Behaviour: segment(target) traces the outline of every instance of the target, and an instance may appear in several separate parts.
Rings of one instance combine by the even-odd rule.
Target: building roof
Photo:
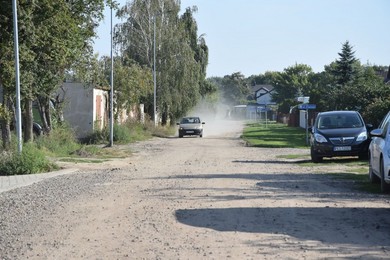
[[[252,93],[256,93],[260,90],[265,90],[267,92],[272,92],[274,88],[272,85],[266,84],[261,84],[259,85],[255,85],[251,87],[252,89]]]

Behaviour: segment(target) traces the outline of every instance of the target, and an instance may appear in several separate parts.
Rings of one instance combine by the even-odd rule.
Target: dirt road
[[[292,160],[284,159],[278,155],[299,154],[308,154],[308,150],[296,149],[266,149],[246,147],[239,137],[240,125],[233,125],[220,134],[207,132],[207,124],[203,138],[181,138],[155,139],[133,145],[134,155],[128,158],[105,164],[105,169],[92,165],[82,168],[82,172],[65,177],[69,186],[76,182],[72,178],[81,178],[97,173],[106,177],[90,185],[88,189],[58,204],[48,214],[33,218],[34,231],[21,233],[21,239],[26,246],[19,253],[19,259],[217,259],[387,259],[390,255],[390,211],[389,196],[368,194],[359,191],[352,181],[336,179],[322,173],[336,171],[345,171],[347,166],[320,165],[313,167],[297,164],[300,159]],[[65,184],[61,189],[67,189]]]

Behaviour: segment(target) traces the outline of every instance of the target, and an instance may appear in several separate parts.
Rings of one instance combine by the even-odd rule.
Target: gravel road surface
[[[76,172],[45,179],[27,186],[0,193],[0,259],[390,259],[390,196],[380,194],[370,194],[360,191],[352,180],[339,179],[324,173],[333,172],[346,172],[350,166],[339,164],[320,164],[313,166],[306,166],[299,163],[310,158],[284,159],[283,155],[298,154],[309,155],[308,149],[271,149],[247,147],[239,137],[243,125],[229,120],[219,132],[206,122],[204,137],[158,138],[126,146],[134,152],[127,158],[114,160],[103,164],[66,165],[79,168]]]

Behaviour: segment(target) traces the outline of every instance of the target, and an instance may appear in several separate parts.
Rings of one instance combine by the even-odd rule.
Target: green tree
[[[202,97],[203,97],[216,91],[213,85],[209,84],[209,83],[206,79],[206,71],[208,63],[209,50],[205,40],[204,35],[200,35],[199,38],[197,34],[198,31],[197,24],[193,16],[193,13],[197,12],[196,6],[192,8],[187,8],[183,14],[180,19],[186,33],[187,37],[186,37],[194,54],[194,60],[198,63],[200,67],[199,76],[199,81],[200,93]]]
[[[390,97],[390,85],[385,83],[384,80],[383,74],[378,75],[377,66],[366,66],[364,68],[363,75],[360,79],[356,84],[359,90],[363,89],[364,90],[361,94],[361,96],[358,100],[354,101],[361,106],[362,114],[366,121],[375,125],[379,125],[380,122],[385,115],[389,111]]]
[[[390,103],[390,95],[387,96],[374,98],[371,103],[366,107],[362,114],[366,122],[369,123],[373,124],[375,128],[376,127],[379,126],[380,123],[384,117],[389,111]]]
[[[230,75],[226,75],[220,80],[216,80],[217,84],[219,85],[219,89],[222,97],[222,102],[227,105],[231,106],[243,104],[248,104],[247,98],[250,93],[250,89],[247,83],[243,74],[239,72],[237,72]]]
[[[254,86],[257,85],[267,84],[271,84],[272,78],[269,77],[270,73],[271,72],[266,72],[265,74],[253,75],[252,75],[246,79],[248,85]]]
[[[133,107],[141,102],[140,101],[147,99],[153,92],[153,85],[151,72],[149,68],[139,66],[139,65],[133,62],[128,62],[124,61],[118,56],[114,61],[114,69],[115,73],[114,80],[114,101],[115,99],[114,109],[116,113],[114,118],[118,118],[119,115],[117,113],[124,110],[128,112],[135,108]],[[106,70],[106,75],[108,76],[110,72]],[[106,61],[108,61],[108,57],[106,57]]]
[[[303,64],[294,64],[296,65],[287,68],[282,72],[276,73],[272,82],[275,90],[272,95],[272,99],[279,105],[279,111],[283,113],[289,113],[290,107],[295,105],[298,103],[296,99],[299,96],[308,96],[310,93],[310,89],[311,85],[310,78],[313,73],[311,67],[307,65]]]
[[[92,51],[91,45],[98,23],[101,19],[104,6],[104,0],[93,0],[86,2],[81,0],[63,1],[42,0],[37,4],[31,4],[31,1],[23,0],[18,2],[21,84],[21,93],[23,105],[24,133],[24,141],[32,141],[32,101],[38,99],[45,129],[50,131],[50,113],[49,104],[50,96],[59,86],[64,76],[65,70],[70,67],[72,63],[88,51]],[[12,83],[14,77],[9,60],[13,61],[13,43],[12,24],[12,8],[9,1],[2,0],[0,12],[1,45],[0,52],[0,76],[6,93],[12,100],[12,94],[8,94],[14,92],[14,87]]]
[[[325,66],[325,71],[327,74],[327,83],[323,97],[327,104],[329,110],[351,110],[366,111],[367,107],[373,107],[369,105],[380,97],[387,97],[388,93],[384,84],[384,73],[385,68],[380,66],[372,66],[368,65],[362,66],[357,58],[355,58],[352,48],[348,41],[343,44],[341,53],[339,53],[340,58],[334,62],[327,66]]]
[[[355,52],[349,42],[348,40],[342,45],[342,49],[340,53],[338,53],[340,59],[336,60],[335,67],[333,71],[337,84],[342,86],[352,82],[354,80],[359,76],[359,72],[360,64],[359,60],[355,58]]]
[[[197,103],[200,97],[213,90],[211,85],[205,81],[206,69],[208,61],[208,49],[203,37],[197,37],[197,25],[191,13],[196,9],[187,9],[183,15],[179,18],[180,5],[178,1],[170,0],[149,0],[145,1],[135,0],[119,10],[117,14],[120,18],[127,19],[124,23],[117,26],[116,40],[115,41],[122,53],[142,66],[146,66],[153,70],[154,42],[156,46],[157,106],[163,125],[184,114]],[[153,96],[150,94],[150,99],[145,102],[146,107],[151,116],[153,112]],[[154,35],[154,25],[157,29]]]
[[[333,78],[330,74],[325,71],[318,73],[313,73],[310,77],[310,89],[307,94],[310,98],[310,103],[316,104],[316,111],[322,111],[333,110],[334,104],[335,106],[334,100],[332,82],[333,84]]]

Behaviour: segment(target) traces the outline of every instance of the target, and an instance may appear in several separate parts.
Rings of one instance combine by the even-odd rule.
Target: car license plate
[[[194,133],[194,131],[185,131],[188,133]]]
[[[351,146],[335,146],[334,149],[334,151],[351,151]]]

